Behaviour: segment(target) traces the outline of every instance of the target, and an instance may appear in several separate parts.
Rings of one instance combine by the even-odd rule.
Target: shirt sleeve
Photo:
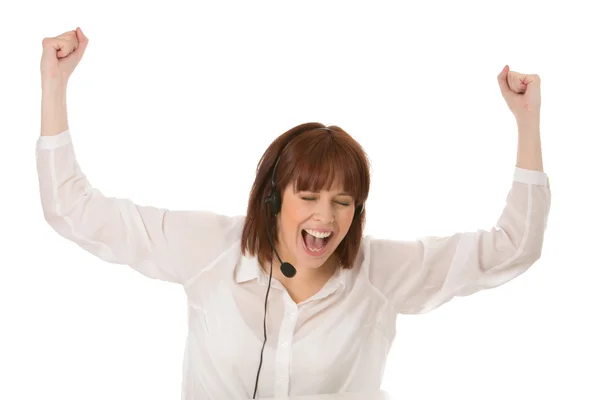
[[[516,167],[513,180],[503,211],[493,229],[459,233],[445,237],[428,236],[414,241],[401,241],[370,239],[366,245],[366,256],[369,267],[369,277],[372,283],[391,302],[397,313],[408,314],[419,314],[433,310],[456,296],[466,296],[482,290],[499,286],[522,274],[540,258],[550,205],[551,195],[548,177],[544,172],[523,169]]]
[[[39,136],[36,148],[36,156],[41,202],[45,221],[61,236],[73,242],[88,252],[110,263],[128,265],[147,277],[182,284],[192,278],[235,242],[235,227],[242,223],[243,217],[230,217],[204,211],[177,211],[136,204],[128,199],[108,197],[92,186],[81,170],[77,161],[69,129],[55,136]]]

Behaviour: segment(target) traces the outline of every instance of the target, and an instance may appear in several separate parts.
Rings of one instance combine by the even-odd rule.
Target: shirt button
[[[294,312],[290,312],[289,314],[289,318],[292,319],[296,317],[296,313]]]
[[[287,348],[288,344],[287,342],[283,342],[281,345],[282,348]]]

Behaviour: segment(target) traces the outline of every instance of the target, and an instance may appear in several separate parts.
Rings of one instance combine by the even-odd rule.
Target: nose
[[[315,215],[317,220],[325,223],[329,223],[335,221],[333,206],[326,201],[322,201],[317,205],[317,209]]]

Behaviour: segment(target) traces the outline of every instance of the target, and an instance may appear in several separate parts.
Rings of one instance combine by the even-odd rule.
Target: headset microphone
[[[283,263],[282,263],[280,268],[282,273],[288,278],[292,278],[296,273],[296,270],[294,266],[287,262]]]

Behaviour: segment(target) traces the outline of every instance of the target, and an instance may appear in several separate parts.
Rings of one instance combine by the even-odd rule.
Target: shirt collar
[[[250,281],[256,279],[260,285],[267,286],[269,281],[269,274],[264,271],[261,267],[256,256],[251,257],[242,254],[240,260],[235,271],[235,279],[237,283],[241,283]],[[271,282],[271,288],[283,289],[283,285],[275,279],[273,278]]]
[[[261,269],[257,259],[257,257],[251,257],[242,254],[238,265],[235,271],[235,279],[237,283],[241,283],[249,281],[258,278],[261,274]]]

